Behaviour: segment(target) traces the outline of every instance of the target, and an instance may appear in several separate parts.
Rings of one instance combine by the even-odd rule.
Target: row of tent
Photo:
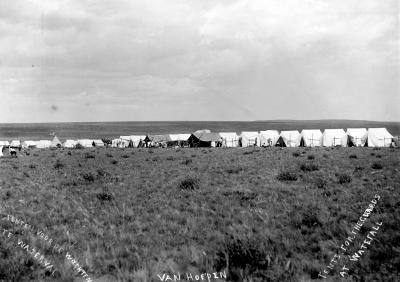
[[[257,132],[244,131],[239,135],[235,132],[227,132],[215,133],[208,130],[199,130],[191,134],[146,135],[138,135],[122,136],[111,141],[111,147],[117,147],[121,148],[132,147],[233,147],[243,147],[258,146],[262,147],[271,146],[290,147],[341,146],[346,147],[357,146],[380,147],[388,147],[394,144],[394,137],[384,128],[348,128],[346,132],[342,129],[326,129],[323,133],[319,130],[305,129],[300,132],[296,130],[290,131],[285,131],[269,130]],[[70,148],[74,148],[79,145],[83,147],[101,147],[105,146],[104,142],[99,139],[92,139],[66,140],[63,144],[56,135],[53,140],[25,141],[14,140],[10,143],[7,141],[0,141],[0,146],[18,147],[27,148],[55,148],[59,147]]]
[[[67,139],[63,144],[56,135],[52,140],[43,140],[35,141],[27,140],[22,142],[19,140],[12,140],[11,142],[5,141],[0,141],[0,146],[16,148],[26,148],[24,149],[33,148],[38,148],[42,149],[49,148],[62,148],[60,147],[69,148],[75,148],[78,144],[84,147],[93,147],[95,146],[102,147],[105,145],[103,141],[99,139],[87,139],[73,140]]]
[[[341,146],[346,147],[357,146],[380,147],[387,147],[391,146],[394,138],[385,128],[369,128],[368,130],[364,128],[348,128],[346,132],[342,129],[326,129],[323,133],[319,130],[313,130],[305,129],[300,132],[296,130],[290,131],[285,131],[269,130],[257,132],[244,131],[239,135],[235,132],[229,132],[215,133],[208,130],[200,130],[190,134],[149,135],[143,135],[121,136],[117,139],[112,140],[112,147],[170,147],[174,146],[189,147],[239,147],[260,146],[264,147],[268,146],[295,147],[303,146],[307,147],[322,146]]]

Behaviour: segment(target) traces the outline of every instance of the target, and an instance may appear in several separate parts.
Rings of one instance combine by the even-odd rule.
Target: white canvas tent
[[[9,141],[0,141],[0,146],[10,146],[10,145]]]
[[[62,143],[61,142],[57,136],[54,136],[53,141],[52,139],[51,143],[50,147],[52,148],[55,148],[62,147]]]
[[[367,142],[368,147],[388,147],[391,145],[393,137],[387,130],[386,128],[370,128],[368,129],[367,138]]]
[[[257,132],[253,132],[243,131],[240,136],[240,140],[242,148],[243,147],[256,146],[260,146],[260,142],[259,133]]]
[[[76,146],[77,142],[77,141],[69,139],[68,139],[64,142],[63,147],[66,148],[74,148]]]
[[[300,144],[300,134],[297,130],[293,130],[291,131],[281,131],[280,136],[277,142],[276,141],[276,146],[287,147],[298,147]]]
[[[3,152],[3,147],[5,146],[1,145],[0,146],[0,157],[4,156],[3,155],[2,150]]]
[[[132,141],[133,148],[134,147],[138,147],[145,141],[143,140],[147,137],[144,135],[130,135],[132,136],[128,136],[130,137],[130,141]]]
[[[260,131],[259,138],[260,136],[260,142],[261,146],[275,146],[279,138],[279,132],[276,130],[268,130],[264,131]]]
[[[26,141],[23,141],[21,145],[23,149],[24,148],[36,148],[36,142],[28,140],[24,140]]]
[[[12,140],[10,144],[10,147],[20,147],[21,146],[21,142],[18,140]]]
[[[92,139],[92,144],[96,145],[94,146],[97,147],[104,147],[104,142],[102,140],[98,139],[94,139],[93,141]]]
[[[114,139],[113,138],[111,147],[125,148],[129,146],[129,144],[130,140],[119,138],[118,139]]]
[[[36,145],[36,147],[41,149],[48,148],[50,147],[51,143],[51,141],[49,140],[38,140],[40,141],[35,141]]]
[[[321,146],[322,144],[322,132],[318,129],[303,129],[301,133],[300,146],[310,147]]]
[[[343,137],[343,141],[342,142],[343,146],[357,146],[357,147],[361,146],[365,146],[365,144],[367,140],[367,130],[364,128],[347,128],[346,134],[347,135]]]
[[[169,139],[170,137],[171,141],[186,141],[190,138],[191,134],[169,134]]]
[[[222,140],[222,146],[227,147],[236,147],[238,146],[239,136],[235,133],[237,132],[222,132],[218,134],[221,136]]]
[[[341,143],[343,143],[343,139],[346,135],[345,131],[342,129],[325,129],[322,138],[322,145],[327,147],[332,146],[345,146]]]
[[[79,144],[84,147],[87,148],[93,147],[93,140],[89,139],[79,139],[78,141],[77,139],[77,144]]]

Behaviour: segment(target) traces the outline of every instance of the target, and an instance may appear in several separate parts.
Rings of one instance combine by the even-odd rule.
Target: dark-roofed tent
[[[189,137],[188,142],[190,147],[220,147],[222,143],[222,139],[220,135],[217,133],[210,133],[206,132],[204,133],[194,133]]]

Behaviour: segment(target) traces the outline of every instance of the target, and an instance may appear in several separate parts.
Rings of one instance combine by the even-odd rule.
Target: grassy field
[[[376,193],[380,196],[380,200],[350,247],[348,254],[357,251],[375,222],[383,222],[373,241],[358,262],[347,264],[349,271],[342,280],[338,269],[350,259],[343,257],[325,281],[400,281],[400,149],[344,148],[271,148],[128,149],[94,148],[90,149],[33,150],[21,151],[18,158],[0,157],[0,191],[2,216],[0,234],[0,280],[13,281],[84,281],[65,256],[66,251],[73,255],[93,281],[162,281],[156,274],[196,274],[226,271],[227,278],[219,281],[307,281],[318,278],[318,273],[325,269],[373,198]],[[29,244],[51,261],[56,270],[53,275],[41,265],[38,259],[16,244],[17,238]],[[29,224],[28,228],[11,222],[8,215],[12,215]],[[54,241],[49,243],[35,233],[39,229]],[[10,230],[13,235],[6,237],[4,229]]]

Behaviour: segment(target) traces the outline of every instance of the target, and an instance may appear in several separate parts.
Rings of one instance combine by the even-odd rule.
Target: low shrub
[[[58,159],[55,164],[54,167],[56,169],[61,169],[65,166],[64,165],[61,160]]]
[[[117,163],[118,165],[118,161],[116,160],[112,160],[111,163],[112,164],[116,165]]]
[[[319,170],[318,166],[312,163],[308,164],[306,163],[304,163],[300,165],[300,169],[303,171],[315,171]]]
[[[346,173],[341,173],[337,175],[339,183],[341,184],[350,183],[352,180],[351,176]]]
[[[237,174],[243,170],[243,168],[241,167],[233,167],[235,168],[230,168],[226,170],[227,173],[232,174]]]
[[[94,182],[95,178],[95,176],[91,173],[90,172],[82,174],[82,178],[88,182]]]
[[[380,163],[376,162],[374,162],[371,167],[374,169],[382,169],[383,167],[384,166]]]
[[[280,181],[297,181],[298,178],[297,174],[287,171],[283,171],[278,174],[277,179]]]
[[[94,159],[95,157],[95,155],[88,153],[86,153],[85,156],[86,159]]]
[[[314,160],[315,158],[315,156],[313,155],[308,155],[307,158],[309,160]]]
[[[111,201],[113,198],[112,194],[104,192],[97,194],[96,198],[97,197],[100,201]]]
[[[315,185],[319,188],[322,188],[326,186],[327,182],[326,180],[321,177],[319,177],[314,180]]]
[[[77,149],[84,149],[84,145],[83,147],[82,145],[78,143],[79,144],[76,144],[74,148]]]
[[[174,159],[174,157],[172,156],[168,156],[166,159],[166,160],[173,161]]]
[[[295,152],[291,155],[294,157],[299,157],[300,155],[300,153],[299,152]]]
[[[382,158],[382,155],[378,154],[376,154],[375,157],[378,158]]]
[[[125,154],[120,156],[122,157],[120,158],[129,158],[129,155]]]
[[[72,154],[72,152],[70,151],[68,151],[67,155],[71,156]]]
[[[182,164],[188,165],[192,163],[192,159],[187,159],[183,161]]]
[[[357,155],[353,154],[348,156],[350,157],[348,158],[353,159],[357,159]]]
[[[178,187],[183,190],[195,190],[199,188],[200,186],[200,180],[198,177],[194,176],[188,176],[183,179],[179,181]]]
[[[114,156],[110,153],[106,153],[106,155],[105,153],[106,157],[112,157]]]
[[[36,164],[31,164],[30,163],[29,168],[33,169],[36,168]]]

